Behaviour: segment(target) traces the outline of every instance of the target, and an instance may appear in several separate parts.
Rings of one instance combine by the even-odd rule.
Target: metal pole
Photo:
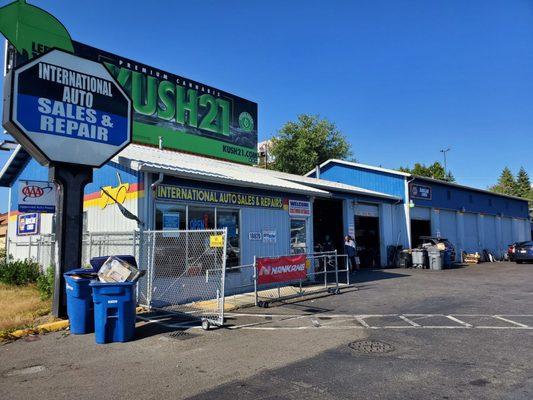
[[[224,230],[224,241],[222,261],[222,265],[221,288],[221,304],[220,319],[219,321],[220,325],[224,325],[224,318],[225,296],[225,275],[226,271],[227,241],[227,227],[225,227]]]
[[[338,266],[338,259],[337,250],[335,250],[335,272],[336,286],[337,290],[339,286]]]
[[[346,261],[345,263],[346,267],[347,281],[347,285],[350,285],[350,274],[348,261],[348,257],[346,254],[345,258],[346,256]]]
[[[446,179],[447,171],[447,162],[446,153],[452,149],[448,148],[446,149],[442,149],[439,151],[443,153],[444,161],[444,167],[445,177]]]
[[[254,290],[255,298],[255,306],[259,305],[258,304],[258,294],[257,275],[256,256],[254,256],[253,269]]]
[[[60,192],[57,213],[57,226],[58,262],[56,266],[54,292],[52,311],[54,316],[63,318],[67,316],[66,307],[66,297],[63,273],[75,268],[79,268],[81,264],[82,252],[83,203],[84,188],[93,179],[93,168],[80,165],[57,163],[51,165],[49,169],[49,178],[59,184]]]
[[[323,271],[324,275],[324,287],[327,287],[327,264],[326,255],[323,256],[324,260],[324,267]]]

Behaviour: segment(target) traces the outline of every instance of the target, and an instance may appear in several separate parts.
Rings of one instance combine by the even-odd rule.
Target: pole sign
[[[53,182],[21,180],[19,181],[18,194],[18,212],[25,212],[53,213],[55,212],[56,196],[55,184]]]
[[[288,282],[298,280],[305,280],[307,276],[306,261],[306,255],[298,255],[294,256],[285,256],[274,258],[257,258],[256,262],[257,274],[257,284],[264,284],[284,282]]]
[[[53,50],[17,68],[7,76],[8,81],[5,86],[3,127],[38,161],[44,165],[56,162],[76,164],[97,167],[101,166],[131,142],[132,107],[129,97],[104,66],[100,63],[78,57],[61,50]]]
[[[38,213],[31,213],[27,214],[19,214],[17,217],[17,236],[26,236],[35,235],[39,234],[40,224],[40,219]]]

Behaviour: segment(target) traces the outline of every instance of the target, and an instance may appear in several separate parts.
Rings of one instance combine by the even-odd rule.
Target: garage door
[[[466,252],[474,252],[479,251],[478,231],[477,222],[477,214],[465,213],[464,216],[464,247]]]
[[[410,215],[411,219],[418,220],[425,220],[429,221],[430,219],[430,213],[431,209],[430,208],[422,207],[415,207],[410,210]]]
[[[497,253],[498,251],[497,239],[496,230],[496,220],[495,216],[484,215],[482,219],[483,222],[482,227],[483,225],[484,235],[483,233],[484,242],[482,245],[482,249],[486,249],[493,253]]]
[[[440,216],[440,229],[441,237],[447,238],[454,246],[456,249],[458,244],[457,236],[457,232],[456,213],[449,211],[442,211],[441,209]]]
[[[362,203],[358,203],[355,207],[355,215],[359,216],[368,217],[378,217],[379,215],[379,209],[378,205],[372,204]]]

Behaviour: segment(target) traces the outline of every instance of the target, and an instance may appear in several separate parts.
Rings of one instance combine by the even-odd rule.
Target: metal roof
[[[178,152],[132,144],[118,154],[113,160],[132,169],[158,173],[159,172],[174,176],[217,183],[229,184],[285,192],[296,193],[311,196],[328,197],[332,195],[327,191],[277,177],[273,174],[269,174],[259,168]]]
[[[17,178],[22,170],[26,165],[30,161],[31,157],[22,147],[23,146],[18,145],[9,158],[4,166],[0,172],[0,187],[11,187],[13,183]]]
[[[411,176],[411,174],[395,170],[388,169],[364,164],[358,163],[337,159],[329,159],[318,166],[321,168],[330,163],[335,163],[355,167],[375,171],[396,175],[407,177]],[[314,173],[317,169],[314,169],[310,171],[304,176],[308,176]]]
[[[332,181],[285,173],[280,171],[268,170],[256,168],[265,173],[287,180],[300,183],[321,189],[359,195],[363,195],[394,200],[401,200],[401,198],[396,196],[363,188]]]

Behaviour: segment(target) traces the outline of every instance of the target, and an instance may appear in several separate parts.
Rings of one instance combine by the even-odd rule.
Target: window
[[[473,198],[472,194],[469,194],[469,203],[473,203]]]
[[[190,230],[215,229],[215,207],[196,207],[188,206],[188,227]]]
[[[156,230],[186,230],[186,215],[185,206],[167,204],[157,203],[156,206],[156,219],[155,224]]]
[[[489,197],[488,202],[489,206],[492,206],[493,205],[491,197],[490,199]]]
[[[226,267],[234,267],[240,265],[240,248],[239,217],[239,211],[221,208],[217,208],[216,213],[217,225],[217,229],[227,228],[227,237],[226,260]]]
[[[447,200],[451,200],[451,195],[452,197],[451,191],[452,190],[447,190]]]
[[[291,219],[290,243],[291,247],[291,254],[302,254],[307,252],[306,233],[306,221],[301,219]]]

